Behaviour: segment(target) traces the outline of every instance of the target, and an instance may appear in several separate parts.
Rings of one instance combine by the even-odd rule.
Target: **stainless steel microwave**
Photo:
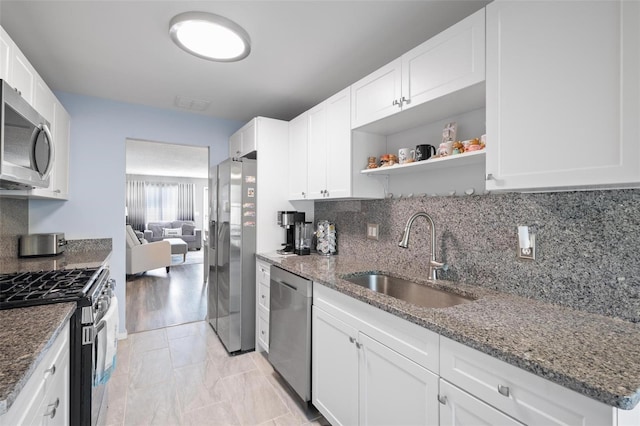
[[[20,94],[3,80],[0,80],[0,96],[1,100],[0,111],[0,188],[7,189],[28,189],[36,187],[48,187],[51,172],[54,162],[54,143],[50,130],[50,123],[22,98]]]

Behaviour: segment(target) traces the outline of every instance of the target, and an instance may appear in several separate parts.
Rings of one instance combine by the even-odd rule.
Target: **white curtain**
[[[171,183],[155,182],[127,181],[127,206],[129,214],[129,221],[134,229],[143,230],[146,224],[150,222],[182,220],[194,220],[195,200],[195,185],[190,183]],[[132,207],[136,209],[132,214]]]
[[[143,231],[147,222],[145,214],[146,209],[145,184],[143,181],[127,181],[126,186],[127,223],[131,225],[134,230]]]

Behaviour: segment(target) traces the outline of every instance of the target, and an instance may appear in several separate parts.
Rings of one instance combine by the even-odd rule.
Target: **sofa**
[[[170,238],[180,238],[188,244],[188,250],[200,250],[202,246],[202,236],[201,229],[197,229],[193,221],[189,221],[175,220],[177,221],[165,222],[149,222],[144,232],[144,239],[150,242],[161,241]]]

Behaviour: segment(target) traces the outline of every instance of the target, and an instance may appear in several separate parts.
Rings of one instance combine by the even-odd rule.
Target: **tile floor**
[[[313,406],[309,407],[297,401],[292,390],[287,387],[262,354],[253,352],[235,356],[229,356],[216,335],[205,321],[197,322],[150,331],[130,334],[126,340],[119,341],[116,371],[108,383],[109,403],[106,419],[108,425],[329,425]]]

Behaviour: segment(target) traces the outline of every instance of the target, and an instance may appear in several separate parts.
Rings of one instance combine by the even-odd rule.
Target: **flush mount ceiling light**
[[[203,59],[222,62],[230,62],[242,60],[249,55],[251,48],[249,35],[243,28],[234,22],[222,16],[204,12],[186,12],[175,16],[170,22],[169,32],[173,41],[184,50]]]

